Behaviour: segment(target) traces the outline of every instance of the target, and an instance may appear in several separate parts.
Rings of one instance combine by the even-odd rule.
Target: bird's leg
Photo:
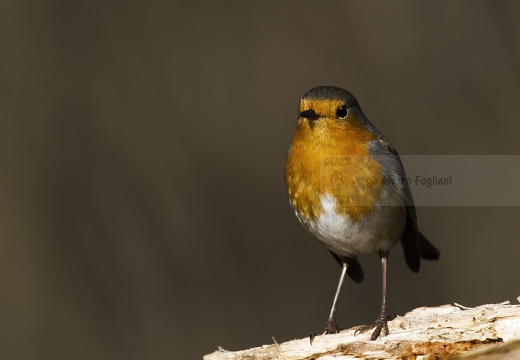
[[[334,298],[333,303],[330,314],[326,323],[325,332],[327,334],[335,334],[340,330],[335,321],[335,315],[337,307],[337,304],[342,285],[344,280],[348,265],[345,259],[341,259],[342,267],[340,278]]]
[[[356,330],[355,335],[358,333],[363,333],[372,328],[375,327],[375,329],[371,337],[371,341],[376,340],[379,336],[383,329],[385,336],[389,334],[388,325],[387,323],[388,319],[386,309],[386,299],[387,267],[388,251],[384,251],[380,250],[379,253],[382,265],[382,302],[380,314],[376,320],[373,324],[369,326],[365,325]]]

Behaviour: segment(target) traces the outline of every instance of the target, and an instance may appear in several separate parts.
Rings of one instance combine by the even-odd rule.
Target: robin
[[[290,204],[303,227],[317,238],[324,247],[329,250],[342,267],[339,281],[324,333],[337,333],[339,329],[335,320],[336,308],[341,288],[346,274],[359,284],[365,276],[357,259],[358,255],[378,254],[382,264],[382,302],[380,314],[372,325],[364,325],[355,332],[362,332],[375,327],[370,340],[376,340],[382,331],[388,336],[386,304],[386,290],[387,262],[389,251],[400,240],[407,264],[413,272],[419,272],[421,258],[435,260],[439,258],[439,252],[418,230],[415,208],[402,163],[396,150],[363,113],[355,97],[346,90],[331,86],[320,86],[310,90],[301,98],[296,132],[285,158],[285,180]]]

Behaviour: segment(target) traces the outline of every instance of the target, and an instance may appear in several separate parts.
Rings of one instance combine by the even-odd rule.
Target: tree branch
[[[520,306],[507,303],[485,305],[474,308],[468,308],[458,305],[446,305],[428,308],[418,308],[389,322],[390,335],[374,341],[369,340],[370,332],[354,336],[355,328],[344,330],[334,335],[320,335],[315,337],[311,345],[309,338],[294,340],[279,344],[274,344],[233,352],[221,349],[211,354],[204,356],[204,360],[212,360],[277,359],[281,360],[298,359],[437,359],[459,354],[456,359],[501,359],[520,359]]]

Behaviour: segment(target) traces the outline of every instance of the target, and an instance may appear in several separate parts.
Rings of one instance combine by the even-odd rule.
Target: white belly
[[[318,238],[321,243],[328,249],[337,254],[351,257],[364,254],[373,254],[381,250],[387,251],[399,241],[406,225],[406,213],[404,207],[398,206],[381,206],[377,204],[373,208],[372,212],[356,221],[344,214],[337,214],[336,209],[336,202],[333,196],[328,195],[320,198],[323,210],[320,216],[311,221],[304,218],[296,212],[298,217],[306,229]]]

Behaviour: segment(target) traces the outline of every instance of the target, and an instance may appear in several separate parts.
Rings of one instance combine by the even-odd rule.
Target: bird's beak
[[[314,123],[314,121],[320,118],[320,115],[316,113],[313,109],[310,109],[300,112],[300,117],[307,119],[312,130]]]

